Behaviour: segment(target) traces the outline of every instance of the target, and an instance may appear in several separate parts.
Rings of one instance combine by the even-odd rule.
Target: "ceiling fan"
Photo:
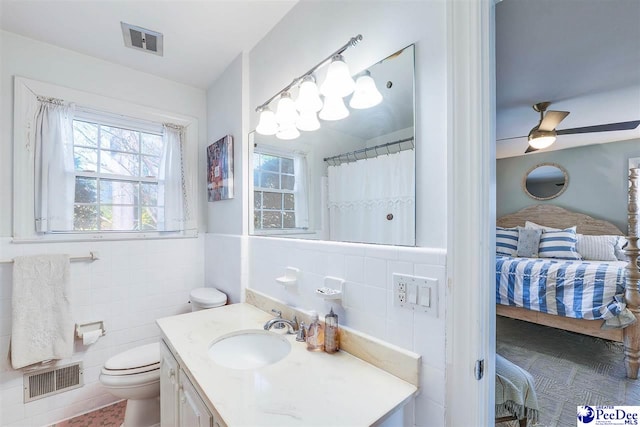
[[[625,130],[635,129],[640,124],[640,120],[624,122],[613,123],[568,129],[556,130],[556,128],[570,113],[566,111],[546,111],[551,102],[542,102],[533,105],[533,109],[540,114],[540,122],[528,133],[528,139],[529,145],[525,153],[529,153],[535,151],[548,147],[555,142],[557,135],[562,135],[601,132]]]

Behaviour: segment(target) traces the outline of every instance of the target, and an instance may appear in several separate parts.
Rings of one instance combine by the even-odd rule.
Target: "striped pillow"
[[[576,249],[583,259],[587,260],[610,261],[617,261],[616,252],[616,246],[620,236],[606,235],[587,235],[577,234],[577,240]]]
[[[559,231],[543,231],[540,241],[538,257],[577,260],[581,260],[582,259],[576,248],[577,239],[575,230],[573,228],[570,228]]]
[[[517,228],[508,228],[496,227],[496,254],[506,256],[515,256],[517,251],[518,239],[519,232]]]

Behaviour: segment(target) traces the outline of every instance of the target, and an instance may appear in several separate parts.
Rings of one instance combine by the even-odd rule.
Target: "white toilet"
[[[192,290],[190,294],[190,299],[192,307],[192,311],[197,311],[212,308],[223,306],[226,304],[227,300],[226,294],[214,288],[206,287],[198,288]]]
[[[107,360],[100,374],[100,381],[107,390],[115,396],[127,400],[127,404],[124,421],[121,427],[148,427],[158,425],[160,421],[160,352],[159,343],[154,343],[133,348],[116,355]],[[196,311],[223,306],[227,301],[227,295],[213,288],[197,288],[191,291],[190,296],[192,311]]]
[[[107,360],[100,374],[100,381],[109,392],[115,396],[127,400],[127,404],[125,412],[125,418],[122,427],[147,427],[157,425],[160,421],[160,353],[159,342],[146,345],[139,346],[115,355]]]

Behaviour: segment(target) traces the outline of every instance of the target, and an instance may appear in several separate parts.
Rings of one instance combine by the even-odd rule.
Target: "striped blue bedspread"
[[[498,256],[496,260],[496,299],[499,304],[521,307],[532,310],[567,317],[592,320],[599,319],[609,319],[619,315],[625,309],[624,296],[624,287],[625,281],[624,262],[575,261],[532,258],[515,258]]]

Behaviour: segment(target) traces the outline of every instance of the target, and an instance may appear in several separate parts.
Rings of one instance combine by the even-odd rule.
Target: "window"
[[[196,118],[39,81],[16,77],[14,95],[14,189],[13,240],[22,242],[104,240],[197,237],[197,218],[198,124]]]
[[[75,176],[75,190],[73,231],[133,231],[158,230],[158,171],[160,164],[163,145],[162,135],[137,130],[74,119],[73,124],[73,145]]]
[[[296,206],[294,158],[266,153],[254,152],[254,230],[275,229],[296,229]]]

